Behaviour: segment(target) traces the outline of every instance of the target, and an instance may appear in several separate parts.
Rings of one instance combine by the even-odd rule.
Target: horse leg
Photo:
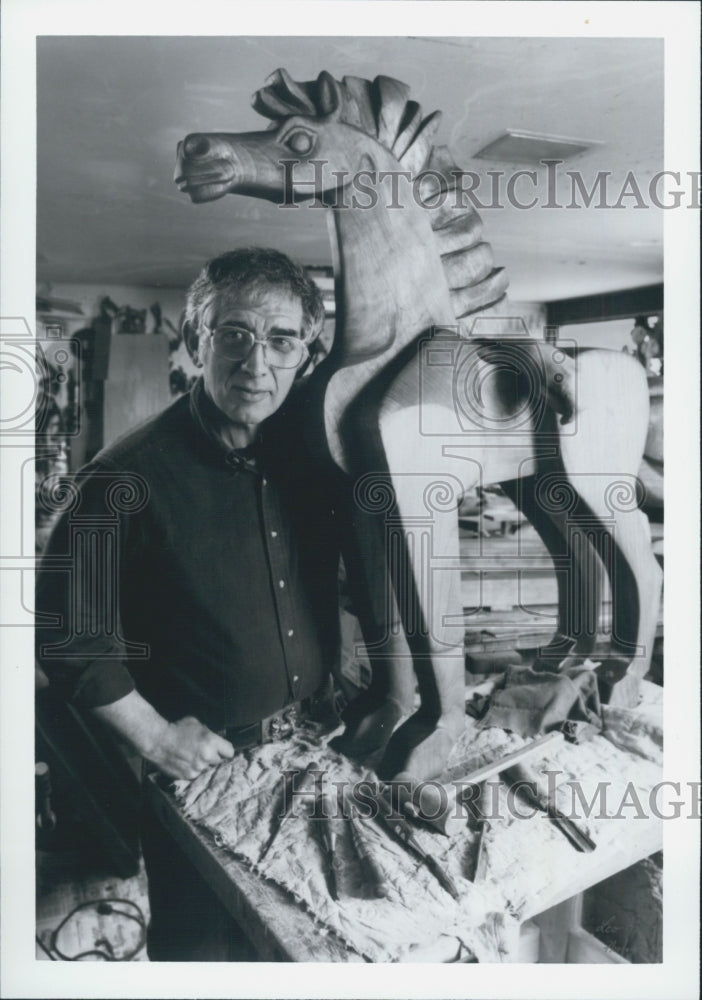
[[[569,657],[582,658],[593,651],[596,642],[599,611],[601,604],[605,571],[604,566],[583,525],[566,510],[552,508],[538,501],[539,474],[501,483],[503,490],[515,504],[526,515],[544,543],[554,563],[558,596],[558,624],[555,634],[548,644],[540,649],[535,665],[535,669],[554,669],[569,662]],[[559,475],[550,482],[550,493],[574,498],[565,473],[561,468]]]
[[[330,743],[334,748],[349,756],[365,756],[383,749],[401,718],[410,714],[414,703],[415,688],[411,654],[407,645],[392,588],[389,583],[385,555],[386,515],[390,507],[385,486],[371,484],[363,473],[370,469],[386,468],[377,431],[377,390],[370,385],[339,418],[338,430],[351,473],[343,470],[331,456],[323,419],[315,419],[315,415],[322,416],[330,378],[335,375],[335,368],[324,361],[308,380],[306,406],[312,417],[305,428],[305,447],[322,463],[320,473],[328,484],[333,502],[348,591],[354,613],[359,622],[372,673],[369,686],[350,702],[341,715],[346,729]]]
[[[640,681],[650,666],[659,608],[662,572],[652,552],[647,519],[640,509],[640,484],[637,476],[645,443],[648,421],[648,388],[643,370],[630,358],[614,352],[582,352],[578,359],[578,402],[574,433],[561,433],[560,451],[564,469],[583,505],[576,512],[574,520],[583,522],[590,516],[589,534],[609,574],[612,605],[612,650],[620,659],[601,665],[600,680],[603,699],[618,705],[635,705]]]
[[[391,505],[383,482],[365,479],[366,489],[354,490],[353,480],[339,472],[342,481],[336,505],[347,584],[353,610],[361,626],[365,648],[372,670],[371,683],[346,708],[342,717],[345,727],[343,734],[332,741],[332,747],[349,756],[362,756],[383,749],[401,718],[411,712],[414,701],[414,678],[411,653],[406,640],[394,592],[388,577],[386,558],[387,537],[386,514]]]
[[[450,751],[465,727],[465,683],[464,626],[461,590],[457,512],[471,464],[444,458],[441,438],[420,434],[420,407],[416,405],[396,409],[391,405],[379,411],[379,428],[396,505],[387,535],[386,560],[412,661],[420,697],[420,708],[394,732],[377,772],[383,779],[422,780],[438,775],[444,768]],[[453,420],[453,413],[446,411],[446,419]],[[441,420],[441,408],[435,410]]]

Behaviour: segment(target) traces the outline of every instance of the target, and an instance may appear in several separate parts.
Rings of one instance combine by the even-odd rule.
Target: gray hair
[[[287,291],[290,295],[300,300],[303,316],[303,335],[307,342],[314,340],[321,332],[324,320],[324,307],[321,294],[316,284],[305,273],[301,267],[284,254],[274,249],[257,247],[246,247],[227,252],[208,261],[189,289],[186,297],[185,320],[194,331],[198,328],[205,310],[219,293],[256,290],[270,288]]]

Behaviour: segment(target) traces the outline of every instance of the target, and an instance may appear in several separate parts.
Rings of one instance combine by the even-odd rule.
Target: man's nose
[[[270,369],[266,357],[266,347],[265,343],[256,339],[247,357],[241,362],[241,368],[251,375],[256,376],[264,374]]]

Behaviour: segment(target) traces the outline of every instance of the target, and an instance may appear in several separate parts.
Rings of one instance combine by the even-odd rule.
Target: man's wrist
[[[153,760],[166,740],[169,727],[169,723],[140,695],[133,691],[114,703],[93,708],[93,713],[121,736],[127,740],[141,756]]]
[[[162,716],[158,716],[138,732],[138,743],[134,741],[135,748],[141,756],[153,762],[157,762],[166,747],[170,724]]]

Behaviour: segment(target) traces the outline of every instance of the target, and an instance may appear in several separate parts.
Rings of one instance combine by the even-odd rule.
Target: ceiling
[[[556,203],[564,206],[572,200],[567,169],[580,171],[589,190],[599,170],[609,171],[608,201],[617,201],[627,172],[632,170],[643,193],[652,175],[663,168],[663,42],[656,39],[320,37],[85,37],[38,37],[38,117],[37,276],[39,281],[186,287],[206,258],[231,247],[251,243],[277,246],[309,264],[330,264],[324,212],[305,210],[290,213],[255,199],[236,196],[194,206],[172,181],[176,143],[190,131],[249,131],[266,125],[250,106],[251,95],[274,69],[284,66],[297,81],[313,79],[325,68],[338,78],[346,74],[372,78],[380,73],[406,82],[425,113],[441,108],[443,117],[436,141],[447,143],[460,166],[481,173],[505,169],[500,198],[505,203],[505,177],[518,167],[475,158],[475,154],[509,128],[596,141],[593,147],[565,162],[559,175]],[[509,205],[481,210],[496,261],[509,269],[513,299],[543,301],[652,284],[663,280],[662,212],[651,206],[636,210],[630,197],[622,209],[544,208],[545,192],[538,207],[526,211]],[[476,192],[483,204],[491,202],[487,175]],[[528,180],[516,192],[527,202],[532,195]],[[542,166],[538,184],[546,185]]]

